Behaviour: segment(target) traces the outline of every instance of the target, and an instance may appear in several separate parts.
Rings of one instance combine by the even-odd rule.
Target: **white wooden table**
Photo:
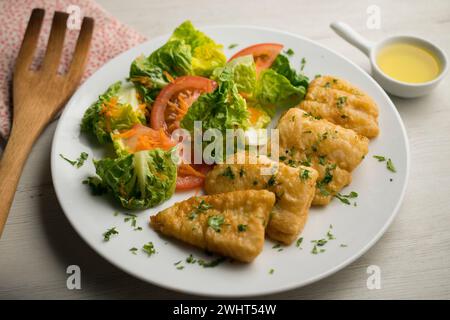
[[[369,252],[345,269],[326,279],[303,288],[266,297],[278,299],[339,299],[450,298],[450,75],[436,91],[427,97],[411,100],[393,99],[405,123],[410,141],[412,161],[409,184],[404,202],[398,216],[384,236]],[[36,144],[25,168],[3,237],[0,241],[0,298],[83,298],[191,298],[186,295],[165,290],[142,282],[113,267],[90,249],[69,225],[56,199],[51,180],[49,159],[52,137],[57,124],[53,122]],[[450,50],[450,1],[352,1],[334,0],[330,1],[266,0],[245,1],[239,0],[216,1],[200,0],[133,1],[101,0],[102,5],[115,16],[150,38],[171,32],[175,26],[186,19],[191,19],[196,26],[219,24],[248,24],[278,28],[306,36],[343,54],[368,70],[368,61],[361,53],[336,36],[328,24],[337,19],[347,22],[365,36],[374,40],[396,33],[409,33],[425,37],[443,47],[449,56]],[[66,267],[74,263],[82,268],[82,290],[68,290],[66,286]],[[367,6],[377,4],[381,10],[381,30],[369,30],[366,26]],[[366,284],[368,275],[366,271],[369,264],[381,267],[381,290],[368,290]]]

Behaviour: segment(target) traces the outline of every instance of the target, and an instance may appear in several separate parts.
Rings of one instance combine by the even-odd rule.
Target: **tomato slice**
[[[284,47],[282,44],[272,43],[262,43],[260,44],[253,45],[243,49],[232,56],[229,60],[230,61],[238,57],[249,55],[253,55],[256,67],[256,71],[258,75],[262,70],[269,68],[275,60],[278,55]]]
[[[190,164],[192,165],[185,164],[181,164],[178,169],[178,174],[176,184],[176,190],[179,191],[189,190],[191,189],[203,187],[205,175],[212,169],[213,165],[201,164]],[[192,172],[194,169],[195,173]]]
[[[216,82],[207,78],[196,76],[183,76],[176,79],[160,91],[152,107],[150,122],[153,129],[158,130],[162,128],[169,136],[175,129],[180,128],[180,122],[193,102],[203,93],[208,93],[213,91],[217,86]]]

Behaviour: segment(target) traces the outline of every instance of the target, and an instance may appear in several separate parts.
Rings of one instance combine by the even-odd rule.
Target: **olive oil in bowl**
[[[377,55],[376,62],[378,66],[385,74],[394,79],[402,82],[411,83],[422,83],[431,81],[438,77],[441,72],[441,68],[439,60],[431,50],[412,43],[401,42],[397,43],[391,43],[380,49]]]

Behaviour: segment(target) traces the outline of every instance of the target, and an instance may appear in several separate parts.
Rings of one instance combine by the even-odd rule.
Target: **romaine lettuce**
[[[171,197],[174,192],[176,183],[177,171],[176,165],[172,160],[171,152],[158,149],[148,151],[142,151],[112,159],[108,158],[100,160],[94,162],[96,168],[96,172],[108,190],[121,204],[124,208],[131,209],[144,209],[153,207]]]
[[[128,83],[124,85],[119,81],[109,87],[104,94],[100,95],[98,100],[87,109],[83,117],[81,125],[81,131],[94,134],[100,143],[105,143],[111,141],[110,133],[115,130],[123,130],[128,129],[139,123],[145,123],[145,114],[144,105],[140,104],[137,98],[137,92],[133,85]]]
[[[215,69],[212,74],[211,78],[219,82],[228,81],[234,81],[238,89],[239,93],[249,96],[253,93],[256,82],[256,69],[253,57],[250,55],[236,58],[229,62],[223,67]]]
[[[190,21],[186,21],[177,28],[175,30],[167,43],[155,51],[147,58],[139,57],[131,65],[129,77],[132,82],[135,83],[140,93],[148,103],[152,103],[161,89],[170,82],[170,78],[173,78],[185,75],[196,75],[208,77],[215,68],[225,65],[226,59],[221,46],[217,44],[210,38],[200,31],[196,30]]]
[[[302,86],[306,89],[309,83],[309,78],[304,75],[295,71],[291,66],[288,57],[282,54],[279,54],[273,63],[270,69],[274,70],[279,74],[284,76],[290,81],[293,86],[297,87]]]
[[[307,89],[303,86],[295,86],[284,76],[271,69],[267,69],[262,71],[257,81],[254,94],[254,98],[259,106],[263,108],[270,116],[274,115],[277,108],[288,108],[296,105],[303,99]]]
[[[246,101],[239,94],[236,84],[232,81],[225,81],[220,83],[218,87],[214,92],[201,95],[191,106],[181,122],[181,127],[193,133],[195,121],[202,121],[202,127],[203,131],[212,128],[220,130],[224,134],[226,129],[241,128],[246,129],[249,125],[248,119],[249,115],[246,105]]]

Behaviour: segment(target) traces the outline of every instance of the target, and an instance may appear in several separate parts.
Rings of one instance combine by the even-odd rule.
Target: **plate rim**
[[[135,50],[140,47],[144,47],[150,43],[166,38],[170,37],[169,33],[155,37],[142,43],[130,48],[111,59],[98,69],[76,89],[74,93],[64,106],[52,139],[50,161],[52,182],[58,202],[66,218],[72,227],[84,242],[95,252],[109,263],[126,273],[140,280],[162,288],[168,289],[180,293],[208,297],[222,298],[243,297],[260,297],[300,288],[321,280],[343,269],[355,261],[367,252],[374,244],[380,240],[390,226],[397,215],[405,196],[409,180],[410,168],[410,150],[409,141],[406,129],[402,119],[394,103],[388,95],[377,82],[373,79],[371,75],[358,65],[343,55],[327,47],[316,41],[295,33],[275,28],[265,27],[255,25],[229,24],[221,24],[217,25],[202,25],[197,28],[202,30],[221,29],[248,29],[282,34],[305,41],[322,49],[340,57],[364,74],[368,79],[381,93],[384,98],[386,98],[396,118],[399,123],[405,145],[406,159],[405,178],[400,195],[391,214],[382,227],[372,239],[361,249],[350,257],[326,271],[319,274],[303,282],[284,285],[261,292],[248,291],[244,293],[204,293],[191,289],[181,289],[175,286],[151,280],[140,275],[131,269],[127,269],[118,264],[102,252],[96,249],[95,245],[89,241],[82,231],[77,228],[71,216],[67,214],[65,206],[61,200],[61,195],[56,186],[54,177],[56,173],[55,162],[58,157],[55,149],[56,139],[60,130],[62,130],[61,121],[68,113],[66,106],[72,104],[81,89],[88,81],[94,75],[106,68],[131,50]]]

